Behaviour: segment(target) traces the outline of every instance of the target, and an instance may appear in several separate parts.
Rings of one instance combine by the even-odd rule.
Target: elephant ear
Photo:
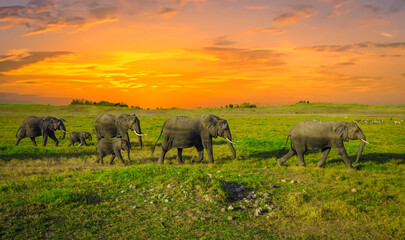
[[[130,115],[122,114],[118,115],[117,115],[114,120],[116,126],[120,129],[124,130],[128,130],[129,128],[129,121]]]
[[[47,129],[52,130],[51,128],[52,124],[51,126],[51,119],[52,121],[51,117],[45,117],[41,122],[41,131],[42,133],[46,132]]]
[[[337,124],[334,129],[335,133],[339,136],[339,138],[346,142],[350,141],[349,140],[348,135],[348,130],[347,123],[345,123],[341,122]]]
[[[209,132],[211,136],[216,137],[214,138],[218,137],[218,123],[220,119],[217,116],[210,114],[206,115],[203,115],[202,118],[202,126]]]

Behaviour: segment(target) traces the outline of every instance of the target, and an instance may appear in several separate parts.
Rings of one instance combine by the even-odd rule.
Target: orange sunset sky
[[[94,101],[126,102],[127,104],[144,108],[169,107],[187,108],[224,106],[230,103],[251,102],[259,105],[292,104],[298,101],[375,104],[405,104],[405,0],[179,0],[0,0],[0,103],[23,103],[68,104],[74,98],[83,98]]]

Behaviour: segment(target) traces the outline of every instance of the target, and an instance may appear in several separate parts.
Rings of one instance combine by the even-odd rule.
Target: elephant
[[[96,137],[98,142],[102,137],[106,138],[119,137],[126,139],[130,143],[128,132],[129,129],[133,131],[138,137],[140,145],[141,150],[143,145],[142,140],[142,136],[146,135],[141,132],[141,128],[139,118],[134,114],[131,115],[127,114],[122,114],[116,115],[104,113],[99,116],[96,120],[94,124]]]
[[[88,145],[85,140],[88,139],[91,141],[92,139],[92,137],[90,133],[88,132],[72,132],[69,134],[69,138],[70,142],[69,146],[74,146],[74,145],[76,142],[80,142],[79,146],[83,145],[88,146]]]
[[[102,138],[96,143],[96,147],[98,151],[99,155],[98,160],[97,158],[97,163],[101,161],[101,164],[105,164],[103,162],[103,158],[108,155],[112,153],[112,158],[111,158],[110,163],[112,166],[113,160],[117,157],[122,162],[125,167],[126,164],[121,155],[121,150],[123,150],[127,151],[128,160],[131,162],[130,155],[130,146],[129,142],[124,139],[120,138],[111,139],[107,138]]]
[[[344,147],[343,141],[347,142],[350,140],[361,140],[355,163],[356,165],[358,163],[364,147],[367,142],[366,137],[360,128],[353,122],[339,122],[335,121],[323,122],[307,120],[305,121],[299,122],[292,127],[289,131],[285,145],[286,146],[290,137],[291,141],[291,146],[289,152],[285,155],[277,160],[278,164],[281,166],[291,157],[297,154],[299,159],[300,166],[305,166],[304,155],[307,150],[322,150],[322,154],[317,167],[322,167],[332,147],[337,152],[345,163],[349,170],[355,170],[352,165],[351,161]]]
[[[15,144],[17,146],[22,139],[28,137],[30,138],[34,146],[37,146],[35,139],[35,137],[42,135],[43,139],[43,146],[46,146],[48,136],[55,141],[55,146],[58,146],[59,142],[54,133],[57,130],[61,130],[63,133],[59,140],[65,139],[66,129],[64,125],[65,120],[49,116],[45,117],[30,116],[25,119],[18,130],[17,129],[16,136],[17,140]]]
[[[178,151],[177,160],[178,164],[184,164],[182,157],[182,152],[183,148],[187,148],[195,146],[199,155],[197,160],[191,162],[201,162],[203,159],[203,150],[206,150],[208,157],[209,163],[214,164],[212,145],[212,137],[216,138],[220,136],[226,139],[233,156],[233,159],[237,156],[234,148],[230,129],[226,120],[211,114],[207,114],[199,117],[191,118],[183,116],[177,116],[167,119],[163,125],[160,135],[153,148],[152,149],[152,155],[157,143],[162,135],[163,133],[162,142],[162,149],[160,157],[158,161],[159,164],[163,164],[165,155],[171,149],[176,147]]]

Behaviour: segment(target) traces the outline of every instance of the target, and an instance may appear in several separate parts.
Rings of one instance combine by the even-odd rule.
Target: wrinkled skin
[[[308,120],[300,122],[294,125],[289,132],[286,143],[287,144],[289,136],[291,139],[291,146],[289,152],[284,156],[276,161],[281,166],[291,157],[297,154],[299,159],[300,166],[305,166],[304,155],[307,150],[322,150],[322,154],[317,167],[322,167],[329,153],[331,148],[334,148],[335,150],[342,158],[349,170],[354,170],[343,144],[344,140],[346,143],[350,140],[365,140],[360,142],[357,158],[355,163],[358,163],[365,144],[366,138],[361,129],[353,122],[348,123],[346,122],[337,122],[333,121],[329,122],[317,122]]]
[[[120,160],[125,167],[126,164],[123,159],[121,154],[121,150],[127,151],[128,160],[131,162],[130,155],[130,147],[129,142],[124,139],[120,138],[111,139],[107,138],[103,138],[95,144],[99,154],[98,160],[97,158],[97,163],[101,161],[101,164],[105,164],[103,162],[103,158],[111,153],[112,157],[110,162],[111,166],[116,156],[119,160]]]
[[[30,138],[34,146],[37,146],[35,139],[36,137],[41,136],[43,137],[43,146],[46,146],[47,141],[48,137],[55,141],[55,146],[58,146],[59,142],[54,133],[57,129],[63,131],[63,133],[59,140],[65,139],[66,129],[63,122],[66,120],[48,116],[46,117],[42,117],[30,116],[24,120],[16,134],[17,141],[16,141],[15,145],[18,145],[21,139],[28,137]]]
[[[143,135],[141,131],[140,122],[136,115],[122,114],[117,115],[109,114],[101,114],[96,120],[94,125],[95,129],[95,133],[98,141],[102,138],[109,138],[120,137],[126,140],[130,143],[129,135],[128,134],[128,130],[133,130],[138,136],[138,138],[140,145],[141,150],[143,145],[141,135]]]
[[[88,146],[88,145],[85,140],[87,139],[91,141],[92,139],[92,137],[90,133],[88,132],[71,132],[69,135],[69,139],[70,143],[69,146],[75,146],[73,145],[77,142],[81,143],[77,146],[79,146],[83,145]]]
[[[159,137],[152,150],[153,152],[156,145],[162,135],[162,151],[158,163],[163,164],[165,155],[170,149],[175,148],[178,150],[177,161],[179,164],[183,164],[182,153],[183,148],[196,147],[199,156],[195,162],[201,162],[203,159],[203,150],[206,150],[208,157],[209,163],[214,163],[212,145],[212,137],[216,138],[219,136],[228,139],[228,145],[232,153],[233,158],[236,158],[236,153],[232,144],[232,136],[227,121],[216,116],[209,114],[200,117],[190,118],[182,116],[178,116],[170,118],[164,123]]]

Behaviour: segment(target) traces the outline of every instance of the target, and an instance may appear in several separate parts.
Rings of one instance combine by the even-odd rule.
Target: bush
[[[95,104],[91,101],[84,99],[73,99],[70,104],[73,105],[92,105]]]
[[[237,104],[230,104],[225,106],[225,108],[256,108],[256,105],[255,104],[251,104],[247,102],[245,102],[239,105]]]

